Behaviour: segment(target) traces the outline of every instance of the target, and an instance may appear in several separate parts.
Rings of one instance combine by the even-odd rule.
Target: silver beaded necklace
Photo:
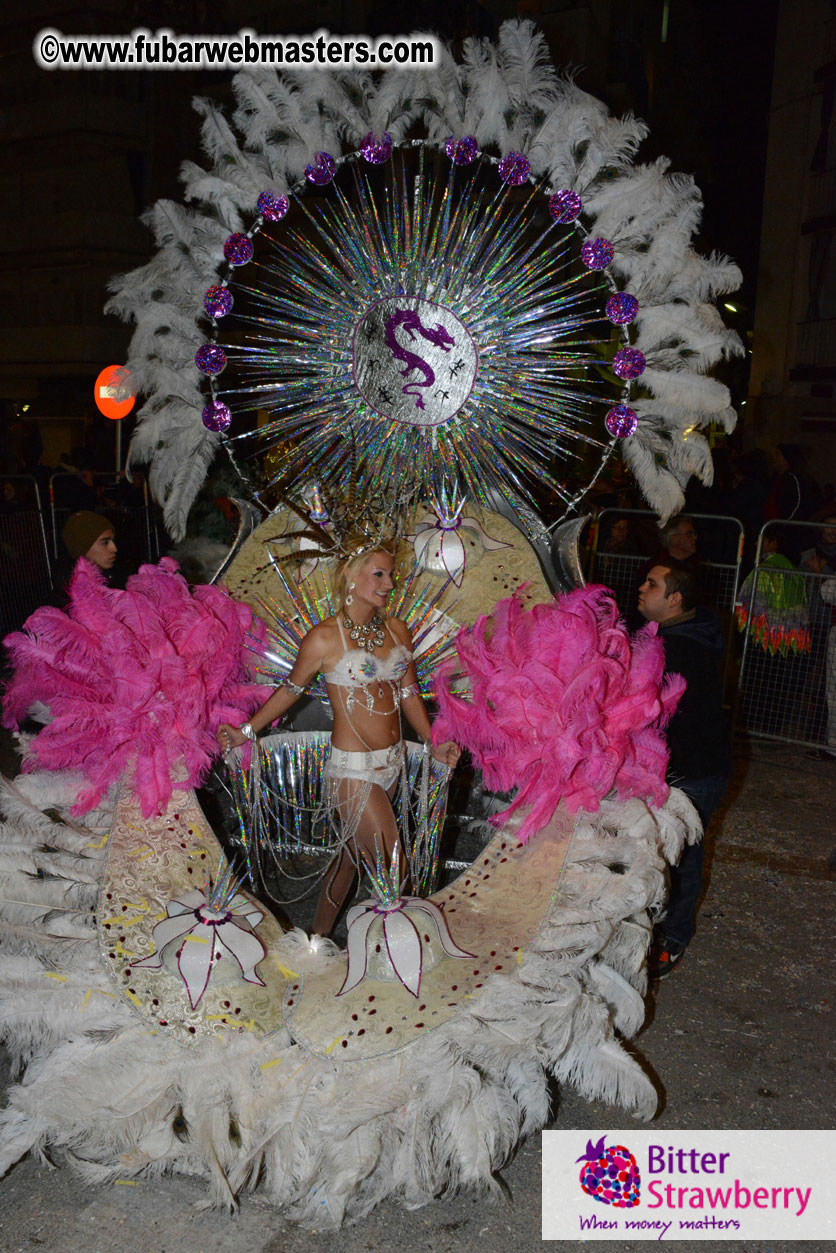
[[[383,619],[376,612],[367,623],[355,623],[346,612],[343,624],[348,633],[351,640],[359,645],[359,648],[371,653],[385,643],[386,637]]]

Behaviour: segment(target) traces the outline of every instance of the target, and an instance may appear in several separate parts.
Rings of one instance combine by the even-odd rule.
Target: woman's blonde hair
[[[382,546],[364,551],[340,563],[335,574],[333,585],[333,597],[335,612],[342,612],[346,606],[346,598],[354,577],[373,556],[379,553],[392,557],[392,553]]]

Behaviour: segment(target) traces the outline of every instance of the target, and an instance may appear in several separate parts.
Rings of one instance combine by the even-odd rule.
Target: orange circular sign
[[[112,365],[102,370],[96,380],[94,387],[94,397],[96,405],[102,414],[109,419],[118,420],[130,413],[135,403],[135,394],[125,394],[124,387],[130,376],[126,366]]]

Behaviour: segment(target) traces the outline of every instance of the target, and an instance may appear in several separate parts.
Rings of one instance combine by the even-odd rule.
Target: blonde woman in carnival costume
[[[335,924],[356,875],[364,863],[374,867],[379,852],[390,865],[400,838],[392,802],[396,789],[405,777],[405,750],[401,720],[401,710],[435,759],[453,768],[462,750],[451,740],[431,748],[431,726],[419,689],[409,628],[401,620],[384,616],[393,585],[394,557],[384,548],[362,548],[340,563],[335,582],[336,614],[313,627],[302,641],[289,677],[241,728],[222,723],[217,736],[224,751],[243,745],[287,712],[320,672],[325,679],[334,717],[330,757],[325,773],[325,808],[340,818],[341,844],[327,871],[313,923],[313,933],[328,935]],[[403,853],[399,851],[404,877],[406,870]]]

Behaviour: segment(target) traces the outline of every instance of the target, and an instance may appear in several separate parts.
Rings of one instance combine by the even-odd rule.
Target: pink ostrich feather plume
[[[596,812],[602,799],[613,792],[621,799],[638,796],[660,806],[669,794],[665,781],[668,753],[663,732],[686,685],[680,676],[664,676],[664,651],[652,623],[631,639],[608,589],[593,584],[526,611],[517,595],[498,602],[489,616],[481,616],[471,629],[463,628],[457,638],[459,669],[470,681],[470,699],[453,694],[451,682],[458,669],[453,661],[441,669],[435,690],[440,710],[432,731],[435,744],[453,739],[471,751],[490,790],[519,789],[510,807],[495,818],[499,823],[522,806],[531,806],[518,832],[523,843],[546,823],[561,799],[572,813],[581,808]]]
[[[69,588],[70,601],[66,611],[44,606],[31,615],[22,630],[5,638],[16,670],[6,692],[4,725],[16,727],[36,700],[48,705],[52,719],[30,744],[24,770],[78,768],[85,773],[89,785],[79,796],[74,812],[81,815],[98,804],[106,788],[130,766],[144,816],[163,811],[175,787],[185,789],[200,782],[218,751],[216,736],[220,722],[240,723],[262,702],[270,690],[249,682],[245,662],[248,638],[262,639],[264,627],[247,606],[236,602],[220,587],[203,586],[190,590],[175,561],[164,557],[158,565],[145,565],[128,581],[124,591],[109,588],[102,574],[84,558],[77,562]],[[174,783],[173,774],[185,771],[185,779]]]

